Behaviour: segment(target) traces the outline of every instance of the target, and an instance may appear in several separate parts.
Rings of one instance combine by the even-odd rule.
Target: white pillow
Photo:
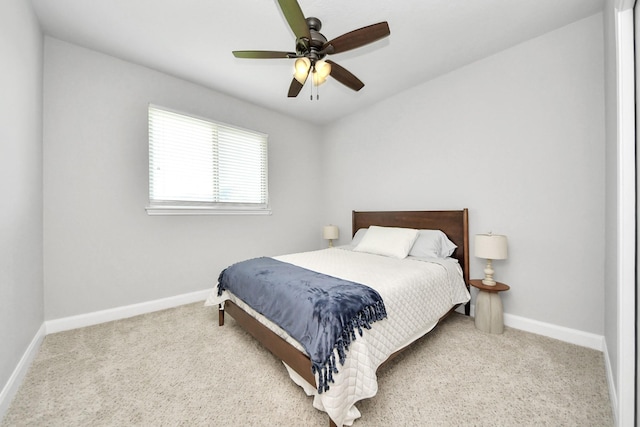
[[[457,247],[454,243],[449,240],[445,233],[440,230],[428,230],[419,230],[417,238],[409,253],[410,256],[429,258],[445,258],[451,256],[451,255]]]
[[[352,239],[351,244],[353,246],[357,246],[360,242],[368,230],[368,228],[361,228],[356,231],[356,232]]]
[[[402,259],[407,256],[418,235],[418,230],[414,229],[391,227],[370,226],[368,230],[360,242],[354,249],[354,251],[370,253]]]

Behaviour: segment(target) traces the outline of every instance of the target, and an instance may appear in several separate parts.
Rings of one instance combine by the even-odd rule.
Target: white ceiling
[[[310,101],[309,81],[296,99],[286,97],[292,77],[294,59],[251,60],[234,58],[231,50],[264,50],[295,51],[295,38],[275,0],[31,0],[45,33],[54,37],[164,72],[232,96],[318,124],[327,123],[460,67],[600,11],[604,0],[298,0],[304,15],[319,17],[323,23],[322,32],[329,40],[349,31],[378,22],[388,21],[391,32],[390,37],[358,49],[329,57],[363,80],[365,87],[356,93],[330,78],[320,89],[320,101]]]

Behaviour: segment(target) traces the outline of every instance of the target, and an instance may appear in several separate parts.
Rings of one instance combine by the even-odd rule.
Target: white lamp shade
[[[330,74],[331,70],[331,64],[321,60],[315,63],[315,70],[313,73],[313,81],[314,85],[318,86],[324,83]]]
[[[294,68],[295,68],[294,77],[300,84],[304,84],[307,78],[310,69],[311,63],[309,59],[305,57],[301,57],[303,58],[299,58],[295,61]]]
[[[481,258],[493,260],[507,259],[508,254],[507,247],[507,237],[503,235],[487,234],[480,234],[475,236],[475,256]]]
[[[338,239],[339,235],[339,231],[338,226],[334,225],[327,225],[323,227],[323,238],[328,240],[337,239]]]

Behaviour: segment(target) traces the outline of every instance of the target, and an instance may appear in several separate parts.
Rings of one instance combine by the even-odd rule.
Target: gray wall
[[[509,260],[494,262],[496,280],[509,284],[512,289],[502,295],[506,313],[600,335],[604,333],[604,167],[604,79],[602,14],[597,14],[460,69],[375,105],[330,127],[324,143],[326,216],[343,229],[349,229],[351,209],[447,209],[468,207],[470,211],[470,235],[489,231],[506,234],[509,239]],[[471,256],[471,277],[481,277],[484,261]]]
[[[509,235],[510,260],[495,262],[496,278],[513,286],[503,297],[507,313],[605,335],[615,382],[617,371],[616,175],[615,152],[616,130],[614,0],[605,0],[603,44],[601,15],[593,16],[426,83],[315,133],[318,129],[178,79],[52,39],[46,39],[44,164],[42,146],[42,38],[27,1],[0,1],[0,55],[7,66],[0,68],[0,184],[6,203],[0,215],[0,389],[5,384],[44,319],[54,319],[213,287],[219,269],[248,256],[314,249],[323,245],[319,227],[329,221],[341,226],[342,241],[347,240],[351,209],[442,209],[470,207],[472,234],[491,230]],[[270,133],[270,183],[273,217],[148,217],[143,209],[147,201],[146,102],[151,102]],[[472,277],[480,277],[483,262],[472,257]],[[44,177],[44,233],[42,226]]]
[[[322,246],[321,230],[324,220],[319,212],[321,176],[319,136],[315,127],[143,67],[47,37],[45,41],[44,112],[44,230],[45,319],[55,319],[213,288],[220,271],[229,264],[248,257],[317,249]],[[148,161],[147,106],[149,102],[269,134],[269,185],[272,216],[148,216],[144,209],[148,201]]]
[[[0,211],[0,391],[4,387],[30,343],[43,323],[42,214],[42,37],[29,2],[21,0],[6,0],[0,2],[0,56],[2,63],[0,75],[0,192],[3,202]]]

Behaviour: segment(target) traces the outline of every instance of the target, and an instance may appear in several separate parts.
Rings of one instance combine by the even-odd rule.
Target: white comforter
[[[354,404],[360,400],[374,396],[377,392],[376,370],[392,353],[406,346],[431,330],[442,316],[454,305],[469,302],[470,296],[464,283],[461,269],[455,259],[424,260],[410,257],[403,260],[353,251],[343,248],[330,248],[323,250],[286,255],[274,258],[309,269],[370,286],[379,292],[384,301],[387,313],[387,319],[373,323],[371,329],[366,331],[351,344],[344,365],[338,367],[340,373],[334,374],[335,383],[330,383],[330,390],[321,394],[287,366],[291,379],[305,389],[306,394],[314,396],[313,406],[328,413],[337,426],[350,425],[361,415]],[[218,298],[216,288],[207,300],[205,305],[216,305],[228,299],[232,300],[298,349],[304,352],[302,347],[277,326],[257,313],[226,291]]]

